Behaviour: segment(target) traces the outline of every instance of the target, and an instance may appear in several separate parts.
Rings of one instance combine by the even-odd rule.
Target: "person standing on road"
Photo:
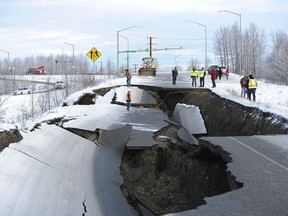
[[[248,84],[248,99],[251,100],[251,93],[253,96],[253,100],[255,103],[256,99],[256,94],[255,96],[257,86],[257,82],[255,78],[254,78],[252,74],[249,75]]]
[[[129,88],[126,94],[126,100],[127,110],[130,111],[131,102],[132,100],[131,99],[131,95],[130,90]]]
[[[125,69],[126,75],[127,80],[126,78],[127,86],[130,86],[131,84],[131,79],[132,75],[130,71],[128,70],[130,69]]]
[[[210,74],[211,74],[212,86],[213,84],[212,88],[216,87],[216,82],[215,81],[217,77],[217,71],[213,68],[212,67]]]
[[[172,70],[172,84],[175,85],[176,84],[176,80],[178,75],[178,71],[176,67]]]
[[[193,86],[196,87],[197,85],[197,81],[196,80],[198,76],[198,72],[194,66],[193,68],[190,72],[190,73],[192,80],[192,88]]]
[[[203,67],[202,68],[200,72],[200,76],[199,74],[200,78],[200,86],[198,87],[204,87],[204,83],[205,85],[204,81],[206,73]]]

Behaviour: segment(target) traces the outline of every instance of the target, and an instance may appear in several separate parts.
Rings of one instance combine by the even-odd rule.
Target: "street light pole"
[[[129,69],[129,38],[125,37],[121,35],[118,35],[121,37],[127,40],[127,69]]]
[[[228,10],[219,10],[219,12],[225,12],[233,14],[239,16],[240,21],[239,24],[240,28],[239,26],[240,30],[240,55],[239,62],[240,62],[239,66],[240,72],[239,74],[241,77],[242,73],[242,37],[241,22],[241,14],[236,13]]]
[[[72,74],[74,77],[74,72],[75,62],[74,49],[74,44],[66,42],[63,44],[67,44],[72,46],[73,50],[73,59],[72,63],[73,61],[72,70]]]
[[[207,70],[207,29],[206,25],[204,25],[200,23],[192,21],[188,21],[186,22],[191,22],[199,25],[204,27],[205,29],[205,70]]]
[[[11,73],[10,68],[10,59],[9,52],[4,50],[0,49],[0,51],[4,52],[8,54],[8,60],[7,58],[8,64],[7,62],[8,68],[8,75],[10,71]]]
[[[174,67],[176,67],[176,58],[177,58],[183,55],[180,55],[182,54],[175,56],[174,59]]]
[[[132,26],[121,30],[117,30],[117,74],[119,71],[119,33],[126,30],[133,28],[142,27],[140,26]]]

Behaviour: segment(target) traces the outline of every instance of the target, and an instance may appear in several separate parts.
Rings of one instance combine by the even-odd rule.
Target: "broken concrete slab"
[[[126,146],[128,150],[129,149],[138,149],[149,148],[156,144],[155,140],[153,138],[154,133],[150,131],[145,131],[134,129],[133,128],[128,142]]]
[[[206,134],[207,132],[202,116],[198,107],[191,105],[177,103],[173,115],[172,120],[181,124],[181,126],[185,128],[189,133],[194,134]]]
[[[191,144],[199,145],[199,143],[197,139],[185,129],[181,127],[181,128],[177,130],[177,136],[181,139]]]
[[[109,147],[114,149],[118,149],[119,150],[124,151],[125,147],[126,144],[129,138],[132,128],[132,126],[128,124],[123,127],[115,130],[100,130],[99,132],[99,136],[98,143]]]
[[[124,182],[119,172],[119,167],[121,163],[122,151],[113,149],[103,145],[98,146],[92,142],[55,125],[50,125],[42,124],[40,128],[30,133],[26,134],[24,139],[20,143],[12,144],[1,153],[0,161],[2,165],[6,158],[17,159],[19,169],[15,169],[15,164],[7,164],[1,167],[1,172],[6,174],[5,178],[0,178],[1,206],[1,215],[9,216],[30,215],[46,215],[84,215],[85,208],[89,215],[121,215],[123,216],[132,215],[131,210],[126,200],[121,193],[120,185]]]

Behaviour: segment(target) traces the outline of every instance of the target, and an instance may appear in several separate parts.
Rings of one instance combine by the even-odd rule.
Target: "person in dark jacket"
[[[247,93],[247,83],[248,77],[247,76],[243,76],[240,80],[241,89],[241,93],[240,96],[245,98],[245,97]]]
[[[204,87],[204,82],[206,73],[203,67],[202,68],[200,72],[200,86],[198,87]]]
[[[172,84],[176,85],[174,84],[176,84],[176,80],[178,75],[178,71],[176,67],[172,70]]]

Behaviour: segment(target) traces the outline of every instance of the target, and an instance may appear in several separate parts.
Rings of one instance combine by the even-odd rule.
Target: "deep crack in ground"
[[[226,165],[231,159],[228,153],[219,148],[208,143],[202,143],[198,146],[190,144],[178,139],[176,144],[171,144],[169,137],[173,137],[177,139],[176,133],[177,127],[170,125],[156,133],[154,138],[158,143],[151,148],[135,150],[126,150],[123,156],[121,167],[121,173],[124,179],[124,183],[121,188],[124,195],[132,206],[141,214],[136,206],[144,205],[156,215],[161,215],[169,213],[178,212],[196,208],[197,206],[205,204],[204,198],[221,194],[242,187],[242,183],[237,182],[227,169]]]

